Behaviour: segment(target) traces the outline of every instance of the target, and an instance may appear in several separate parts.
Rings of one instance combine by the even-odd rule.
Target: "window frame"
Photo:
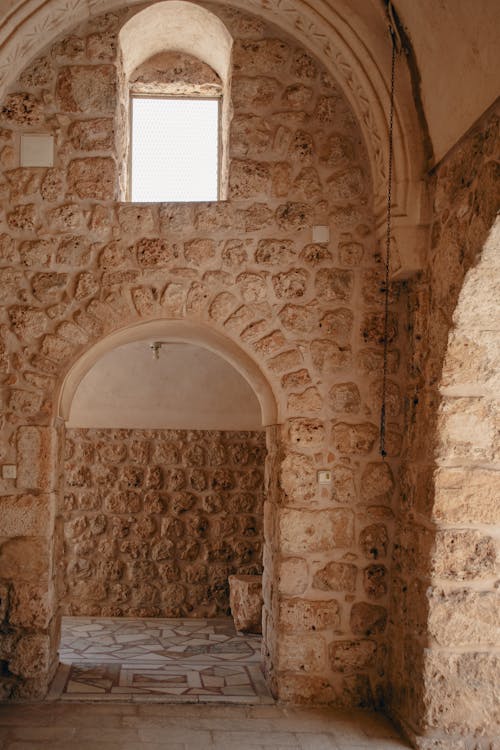
[[[142,201],[132,201],[132,181],[133,177],[132,170],[133,134],[133,99],[145,99],[211,101],[217,101],[217,162],[216,166],[217,190],[217,195],[215,199],[211,199],[195,201],[170,201],[166,199],[162,199],[157,201],[148,201],[148,203],[190,203],[217,202],[221,201],[222,152],[223,146],[222,131],[223,95],[217,96],[189,95],[178,95],[164,94],[160,92],[140,92],[129,90],[129,132],[128,147],[127,170],[128,175],[127,184],[127,201],[131,203],[145,203]]]

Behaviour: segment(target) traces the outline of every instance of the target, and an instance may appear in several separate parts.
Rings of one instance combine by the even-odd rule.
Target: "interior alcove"
[[[90,621],[105,628],[104,641],[120,636],[120,621],[134,623],[149,637],[145,618],[158,618],[175,632],[191,619],[226,629],[213,636],[220,643],[226,639],[254,662],[258,657],[260,640],[235,642],[229,625],[219,619],[229,616],[228,577],[233,574],[254,575],[262,574],[265,437],[262,408],[251,384],[221,353],[189,340],[169,340],[168,335],[159,340],[141,338],[107,348],[98,355],[87,353],[87,362],[76,379],[71,398],[66,400],[67,416],[64,428],[65,455],[58,523],[62,533],[58,588],[60,614],[65,617],[60,648],[61,663],[55,685],[74,660],[75,634]],[[87,679],[83,658],[76,677],[71,665],[69,684]],[[90,649],[106,651],[89,636]],[[247,668],[259,669],[258,661]],[[95,656],[96,663],[107,655]]]

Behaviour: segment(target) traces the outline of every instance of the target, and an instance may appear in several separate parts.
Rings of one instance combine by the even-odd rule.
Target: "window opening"
[[[131,128],[132,132],[131,153],[131,178],[130,192],[132,202],[178,202],[215,201],[219,199],[219,145],[220,99],[208,98],[187,98],[131,96]]]

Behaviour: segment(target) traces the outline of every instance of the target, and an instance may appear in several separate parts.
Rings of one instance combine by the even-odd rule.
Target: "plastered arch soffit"
[[[366,20],[353,10],[351,0],[336,0],[334,9],[331,0],[317,0],[313,3],[305,0],[231,0],[229,4],[244,11],[249,11],[280,27],[320,59],[342,88],[358,119],[364,136],[369,156],[375,199],[375,212],[379,236],[383,237],[387,186],[389,89],[391,48],[382,3],[368,0],[358,4],[366,14]],[[428,223],[424,184],[425,161],[419,124],[412,93],[411,80],[403,55],[398,67],[394,130],[394,150],[393,225],[398,258],[394,270],[402,278],[421,268],[424,261]],[[116,10],[123,5],[123,0],[7,0],[11,6],[0,20],[0,100],[25,67],[56,37],[84,21],[105,12]],[[145,3],[141,0],[129,0],[128,7]]]
[[[105,336],[79,356],[67,371],[60,385],[56,398],[56,418],[68,421],[72,402],[80,382],[98,360],[106,353],[124,344],[139,341],[159,341],[167,343],[189,343],[208,350],[221,357],[243,376],[254,392],[260,404],[263,427],[274,425],[283,422],[283,409],[279,407],[271,386],[254,360],[230,339],[205,325],[183,320],[153,320],[127,326]]]

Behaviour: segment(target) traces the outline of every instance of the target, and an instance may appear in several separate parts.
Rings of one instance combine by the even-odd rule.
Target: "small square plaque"
[[[54,139],[52,135],[44,134],[21,134],[20,157],[20,167],[52,167],[54,163]]]

